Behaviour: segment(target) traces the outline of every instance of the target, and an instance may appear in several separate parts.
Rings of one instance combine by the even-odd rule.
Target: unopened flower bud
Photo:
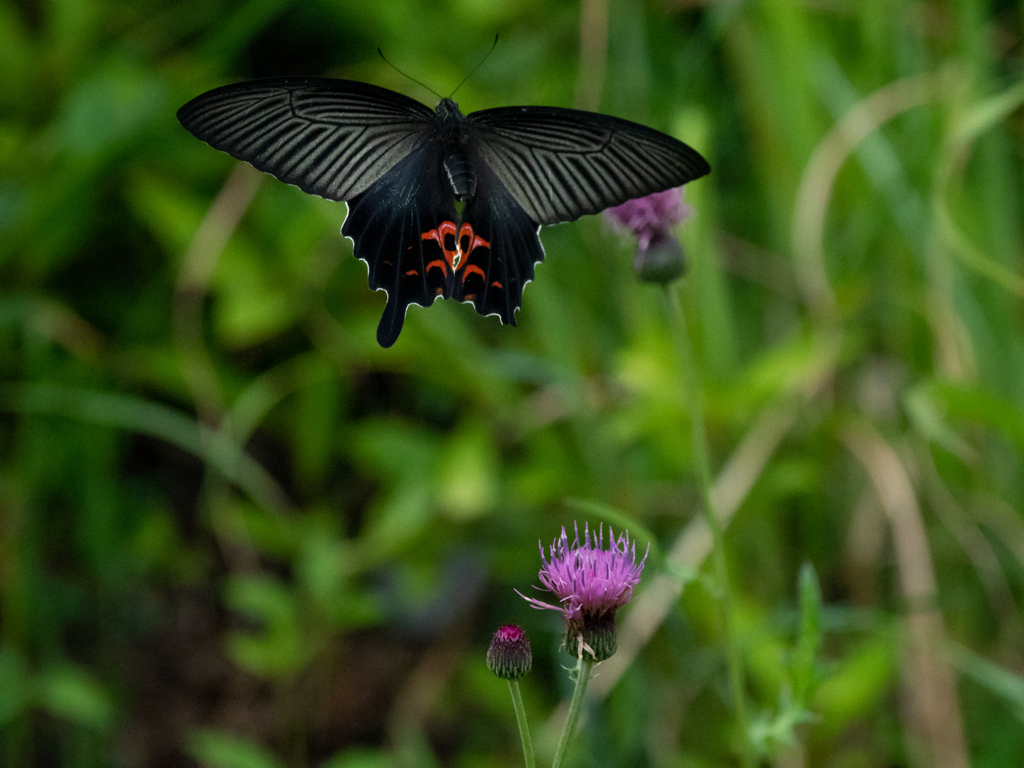
[[[489,669],[500,678],[514,680],[522,677],[528,673],[532,667],[532,654],[529,642],[525,634],[521,628],[515,625],[505,625],[495,633],[487,653],[487,664]]]
[[[686,260],[682,246],[676,238],[669,234],[657,233],[652,237],[648,246],[638,250],[634,264],[634,269],[638,278],[645,282],[664,284],[674,281],[683,275],[686,269]]]

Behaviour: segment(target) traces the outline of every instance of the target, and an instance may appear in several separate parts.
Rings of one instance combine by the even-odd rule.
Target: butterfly
[[[409,304],[428,306],[440,297],[472,303],[480,315],[497,315],[502,323],[514,325],[523,289],[544,257],[539,226],[574,220],[638,197],[681,185],[710,172],[708,162],[688,145],[643,125],[596,113],[541,106],[498,107],[463,115],[452,98],[442,98],[434,110],[402,94],[366,83],[324,78],[272,78],[222,86],[194,98],[176,113],[182,125],[199,139],[308,193],[348,204],[342,234],[353,241],[354,255],[367,263],[369,287],[386,291],[387,300],[376,336],[381,347],[389,347],[398,339]]]

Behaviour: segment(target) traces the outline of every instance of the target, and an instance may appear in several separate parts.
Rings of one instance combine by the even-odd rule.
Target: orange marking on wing
[[[465,253],[468,257],[476,248],[481,247],[490,248],[490,243],[482,238],[476,235],[471,225],[464,222],[459,231],[459,237],[458,239],[461,252],[461,244],[464,237],[468,240],[467,247]]]
[[[490,285],[499,289],[503,289],[503,287],[502,283],[498,281],[495,281]]]
[[[482,238],[476,235],[471,224],[465,223],[458,227],[452,221],[444,221],[437,228],[421,233],[421,240],[432,240],[438,244],[444,254],[447,266],[463,273],[463,282],[469,272],[478,272],[485,281],[487,276],[480,267],[468,263],[468,257],[477,247],[491,248],[490,243]],[[454,239],[455,249],[446,249],[445,240],[450,234]],[[444,269],[444,265],[439,261],[432,261],[426,266],[428,270],[436,266]],[[463,251],[462,244],[463,237],[466,239],[467,249]]]
[[[455,236],[458,230],[453,222],[449,221],[444,221],[437,228],[421,233],[421,239],[426,240],[432,240],[436,242],[442,250],[444,254],[449,266],[454,267],[457,262],[457,257],[461,255],[458,250],[450,250],[445,247],[445,239],[447,235]],[[458,243],[456,243],[456,249],[458,249]]]
[[[405,272],[405,275],[409,276],[410,275],[415,275],[419,274],[417,269],[410,269]]]
[[[431,269],[436,268],[441,269],[446,275],[449,266],[445,260],[437,259],[428,263],[426,266],[428,273]]]
[[[486,282],[486,276],[483,270],[479,266],[469,264],[468,256],[476,249],[480,247],[491,248],[490,243],[475,234],[471,224],[463,223],[459,230],[458,246],[460,250],[460,260],[458,264],[457,271],[462,272],[462,281],[464,283],[470,272],[477,272]],[[467,247],[465,253],[462,252],[462,242],[465,238]]]
[[[467,265],[463,271],[462,280],[463,284],[470,274],[475,272],[479,274],[483,280],[486,280],[486,276],[483,270],[479,266],[475,265]]]

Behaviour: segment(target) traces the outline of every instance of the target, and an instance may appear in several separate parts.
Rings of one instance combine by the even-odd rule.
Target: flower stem
[[[525,764],[526,768],[535,768],[535,757],[524,706],[519,686],[518,680],[509,679],[508,683],[512,697],[522,742],[524,753]]]
[[[576,682],[565,724],[558,744],[551,768],[562,768],[566,758],[570,744],[575,732],[581,712],[586,690],[594,663],[592,659],[580,658],[576,668]]]
[[[709,453],[701,392],[686,322],[678,291],[666,284],[665,295],[671,317],[678,355],[683,369],[683,375],[692,426],[691,437],[693,453],[702,500],[703,514],[712,539],[712,563],[727,644],[727,654],[730,688],[737,725],[740,732],[742,765],[746,768],[755,767],[756,759],[750,738],[746,711],[744,662],[740,639],[736,630],[722,525],[715,512],[712,488]]]

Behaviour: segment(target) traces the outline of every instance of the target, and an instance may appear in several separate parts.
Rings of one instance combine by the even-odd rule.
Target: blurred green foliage
[[[580,765],[674,768],[735,764],[745,738],[772,764],[829,766],[1018,765],[1024,760],[1024,465],[1024,324],[1021,319],[1024,191],[1024,5],[975,1],[854,3],[495,0],[352,2],[345,0],[20,0],[0,5],[0,758],[2,766],[321,766],[516,766],[519,742],[505,685],[485,671],[484,649],[499,624],[521,623],[534,641],[535,671],[521,682],[541,763],[549,762],[560,721],[549,716],[568,692],[557,616],[533,612],[512,592],[536,585],[537,546],[577,518],[630,526],[653,549],[639,599],[668,595],[663,614],[619,615],[636,655],[596,677],[576,756]],[[708,157],[715,171],[686,190],[697,215],[679,230],[691,264],[680,290],[699,370],[681,372],[661,292],[632,278],[632,250],[595,217],[542,231],[546,255],[512,329],[453,302],[412,309],[397,345],[382,351],[373,335],[383,303],[339,232],[345,209],[260,176],[192,138],[173,117],[187,99],[225,82],[282,74],[345,76],[433,99],[376,57],[378,44],[399,67],[446,95],[480,59],[497,30],[499,46],[457,93],[463,112],[509,104],[580,105],[674,132]],[[713,583],[705,573],[683,376],[696,375],[704,397],[747,679],[750,734],[735,730]],[[929,698],[949,708],[941,717],[921,709]]]

